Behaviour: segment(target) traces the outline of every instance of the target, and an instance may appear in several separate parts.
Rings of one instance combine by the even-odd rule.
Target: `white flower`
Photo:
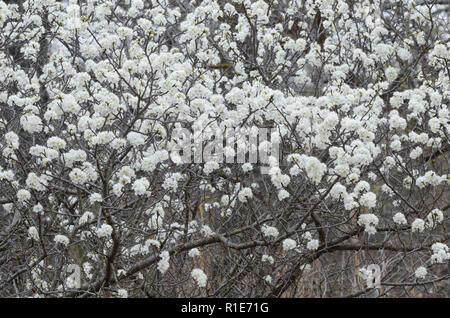
[[[444,216],[442,211],[438,209],[434,209],[427,215],[427,219],[431,227],[432,226],[433,226],[435,222],[439,224],[440,223],[444,220]]]
[[[50,148],[58,150],[66,147],[66,142],[62,139],[58,137],[52,137],[47,140],[47,146]]]
[[[397,51],[398,56],[404,61],[407,61],[411,56],[411,54],[407,49],[403,48],[399,48]]]
[[[19,147],[19,139],[18,135],[13,132],[9,132],[4,135],[5,139],[9,146],[10,146],[14,149],[18,149]]]
[[[226,195],[226,194],[222,196],[221,200],[220,204],[221,202],[221,205],[225,207],[229,205],[230,201],[230,199],[229,195]]]
[[[287,190],[281,189],[278,194],[278,199],[281,201],[289,197],[291,195],[286,191]]]
[[[370,235],[372,235],[376,233],[376,226],[378,225],[379,221],[378,217],[376,215],[372,214],[363,214],[359,216],[357,224],[360,225],[365,226],[365,232],[366,232]]]
[[[29,200],[31,197],[31,195],[29,191],[24,189],[20,189],[17,193],[17,197],[19,201],[20,202],[24,202],[22,201]]]
[[[76,114],[80,111],[81,107],[79,106],[75,96],[74,96],[70,94],[65,94],[63,97],[61,104],[61,109],[65,112],[73,113]]]
[[[202,235],[206,236],[204,237],[209,237],[214,235],[214,233],[211,228],[207,225],[203,225],[200,231]]]
[[[265,277],[264,275],[264,280],[269,284],[273,283],[272,282],[272,277],[270,275],[266,275]]]
[[[122,298],[128,298],[128,292],[124,289],[118,289],[117,292],[118,296]]]
[[[423,232],[425,227],[424,228],[425,224],[424,220],[420,219],[421,218],[416,218],[411,225],[412,232]]]
[[[275,187],[279,189],[283,187],[283,186],[287,186],[290,182],[290,177],[281,173],[281,169],[277,166],[273,166],[269,171],[269,175],[271,176],[271,180]]]
[[[361,225],[367,226],[371,225],[374,226],[378,225],[379,221],[378,217],[376,215],[367,213],[368,214],[361,214],[358,219],[358,224]]]
[[[389,58],[390,56],[393,52],[393,47],[390,45],[382,43],[379,43],[379,44],[375,46],[374,50],[378,57],[380,58],[381,62],[386,62]]]
[[[90,195],[89,199],[91,204],[94,204],[96,202],[102,202],[103,200],[101,194],[97,193],[94,193]]]
[[[415,272],[415,276],[418,278],[423,279],[426,277],[427,273],[427,269],[425,267],[421,266],[422,267],[418,267]]]
[[[41,132],[43,128],[42,122],[40,118],[35,115],[31,114],[26,114],[28,115],[24,115],[20,118],[20,122],[21,124],[23,129],[29,133],[34,133]]]
[[[134,178],[136,174],[135,173],[134,169],[129,166],[123,166],[118,173],[118,174],[120,181],[121,182],[125,184],[130,183],[132,178]]]
[[[136,146],[136,147],[145,143],[146,138],[145,135],[135,132],[129,132],[127,136],[127,140],[129,141],[131,145]]]
[[[236,13],[235,7],[231,4],[230,3],[226,3],[224,6],[224,10],[228,15],[232,15]]]
[[[417,178],[417,179],[416,183],[419,188],[423,188],[424,187],[428,184],[435,186],[439,185],[442,182],[447,178],[439,176],[433,171],[428,171],[422,176]]]
[[[191,249],[188,253],[188,256],[192,258],[200,255],[200,253],[198,249],[196,248]]]
[[[339,182],[335,184],[330,191],[330,196],[335,199],[339,199],[340,197],[344,198],[347,193],[346,188],[346,187],[341,184]],[[356,186],[355,188],[355,192],[358,192],[358,190]]]
[[[69,176],[71,180],[73,183],[81,185],[86,183],[88,179],[88,177],[86,173],[80,169],[78,168],[74,168],[69,174]]]
[[[432,245],[431,248],[433,250],[433,254],[431,257],[431,261],[433,264],[436,263],[442,263],[450,259],[450,255],[448,246],[446,244],[437,242]]]
[[[317,158],[304,155],[297,156],[299,155],[294,154],[287,157],[288,162],[294,161],[294,167],[296,163],[300,168],[305,169],[308,177],[309,178],[314,181],[315,184],[319,184],[321,180],[327,169],[327,166],[323,163],[320,162]]]
[[[253,195],[251,188],[247,187],[245,187],[238,193],[238,197],[239,201],[243,202],[243,203],[247,202],[247,198],[251,198],[250,199],[254,196]]]
[[[33,207],[33,212],[35,213],[39,213],[43,212],[43,208],[41,204],[39,203],[34,206]]]
[[[275,238],[279,235],[277,228],[264,224],[261,228],[262,233],[263,231],[264,236],[269,237],[271,236]]]
[[[385,71],[386,79],[387,77],[388,82],[392,82],[396,79],[398,74],[395,68],[391,67],[388,67]]]
[[[206,287],[207,279],[207,275],[200,269],[196,268],[192,270],[191,275],[194,278],[197,283],[199,287]]]
[[[315,239],[310,240],[307,244],[307,249],[310,250],[317,250],[319,246],[319,240]]]
[[[35,229],[37,228],[33,226],[28,229],[28,236],[34,240],[37,241],[39,241],[39,234],[37,229]]]
[[[113,229],[111,226],[111,225],[104,223],[101,227],[97,229],[96,233],[98,237],[110,237],[112,233]]]
[[[45,177],[36,175],[35,173],[31,172],[27,175],[26,183],[30,188],[38,191],[42,191],[46,190],[46,186],[48,185],[48,182]]]
[[[207,175],[208,175],[214,171],[215,170],[219,169],[219,163],[215,161],[209,161],[204,164],[203,172]]]
[[[396,151],[400,151],[402,149],[402,145],[400,140],[394,140],[390,145],[393,150]]]
[[[270,262],[268,263],[272,264],[274,263],[274,259],[273,257],[266,254],[265,253],[262,257],[262,262]]]
[[[115,138],[110,144],[112,148],[118,150],[126,145],[126,140],[122,138]]]
[[[283,241],[283,249],[286,251],[288,251],[295,248],[297,245],[296,241],[292,239],[290,239],[288,238]]]
[[[170,255],[168,251],[162,251],[160,255],[161,260],[158,262],[157,267],[159,271],[163,274],[167,271],[169,267],[169,263]]]
[[[410,158],[413,159],[413,160],[418,158],[422,153],[423,152],[421,148],[420,147],[416,147],[416,148],[412,150],[410,154]]]
[[[252,164],[250,163],[244,163],[241,168],[243,168],[241,169],[245,172],[248,172],[252,170],[253,168]]]
[[[144,9],[144,2],[141,0],[136,0],[132,1],[132,6],[137,9],[140,10]]]
[[[368,225],[370,226],[366,226],[365,228],[365,232],[369,234],[367,235],[374,235],[377,231],[376,232],[376,227],[374,226]]]
[[[87,223],[93,220],[94,220],[94,214],[92,213],[93,212],[87,211],[80,217],[79,221],[79,225],[82,225]]]
[[[179,173],[173,173],[171,174],[166,176],[166,178],[162,186],[164,189],[169,190],[172,192],[176,192],[178,188],[178,182],[182,177],[183,176]]]
[[[444,250],[446,253],[449,249],[448,246],[446,244],[438,242],[434,243],[431,247],[431,249],[432,249],[434,253],[438,253],[439,251]]]
[[[375,193],[371,192],[368,192],[361,196],[361,197],[359,200],[360,204],[363,206],[370,208],[374,208],[376,205],[376,197]]]
[[[112,191],[116,196],[120,196],[122,194],[123,184],[119,183],[117,183],[113,185]]]
[[[308,231],[302,234],[302,238],[309,241],[312,240],[312,236],[311,232]]]
[[[399,212],[394,215],[393,220],[396,224],[402,225],[407,224],[407,221],[405,217],[402,213]]]
[[[74,162],[82,162],[86,161],[87,157],[87,155],[85,151],[81,150],[77,150],[71,149],[71,150],[63,155],[67,167],[72,167]]]
[[[139,179],[134,182],[132,187],[136,195],[144,195],[150,185],[149,181],[144,177]]]
[[[405,129],[407,124],[405,119],[400,117],[398,111],[396,110],[392,110],[389,114],[389,120],[390,128],[395,129]]]
[[[54,239],[55,242],[58,243],[62,244],[66,246],[68,245],[70,241],[68,237],[64,235],[56,235]]]
[[[102,144],[110,144],[115,137],[114,133],[110,131],[100,131],[96,136],[92,137],[92,143],[101,145]]]
[[[437,133],[439,131],[441,124],[441,122],[439,118],[433,117],[428,122],[428,124],[430,128],[433,133]]]
[[[93,268],[93,267],[89,262],[85,262],[81,265],[83,266],[83,270],[86,275],[89,279],[92,277],[92,273],[91,272]]]

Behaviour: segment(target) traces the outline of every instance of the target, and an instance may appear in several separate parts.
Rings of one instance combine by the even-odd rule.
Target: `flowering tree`
[[[0,1],[0,297],[196,297],[235,297],[448,296],[449,262],[449,96],[450,86],[449,1],[427,0],[290,0],[192,0],[95,0],[62,2],[54,0]]]

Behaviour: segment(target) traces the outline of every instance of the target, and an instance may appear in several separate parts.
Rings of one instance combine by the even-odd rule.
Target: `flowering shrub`
[[[425,293],[448,294],[449,230],[449,97],[450,88],[449,1],[255,0],[119,0],[58,1],[54,0],[2,1],[0,8],[0,296],[43,297],[65,296],[128,297],[191,297],[414,296]],[[374,276],[365,268],[373,263],[381,266],[380,288],[367,288],[366,280]],[[229,130],[247,130],[249,138],[233,138]],[[67,269],[69,265],[81,269],[75,278]],[[261,129],[271,130],[263,139]],[[193,141],[180,151],[187,139]]]

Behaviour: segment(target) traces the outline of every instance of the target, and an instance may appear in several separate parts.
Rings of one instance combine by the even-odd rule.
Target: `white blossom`
[[[96,232],[98,237],[110,237],[113,231],[113,229],[111,226],[111,225],[104,223],[98,228]]]
[[[117,293],[120,298],[128,298],[128,292],[124,289],[119,289],[118,288]]]
[[[23,201],[28,200],[31,198],[31,195],[29,191],[24,189],[20,189],[17,193],[17,197],[19,201]]]
[[[412,232],[423,232],[425,228],[425,224],[424,220],[420,219],[421,218],[417,218],[412,222],[411,227]]]
[[[263,231],[264,236],[269,237],[274,237],[274,238],[278,237],[279,233],[279,230],[278,232],[277,228],[264,224],[261,228],[262,233]]]
[[[401,212],[397,212],[393,217],[393,221],[397,224],[402,225],[407,224],[407,221],[405,217]]]
[[[196,268],[192,270],[191,275],[197,283],[198,286],[201,287],[206,287],[207,279],[207,275],[200,269]]]
[[[283,240],[283,248],[286,252],[287,251],[294,249],[297,245],[296,241],[292,239],[288,239],[290,238]]]
[[[36,227],[33,226],[28,229],[28,236],[34,240],[37,241],[39,241],[39,235],[38,231]]]
[[[200,254],[199,250],[196,248],[191,249],[188,253],[189,257],[193,258],[194,257],[199,256]]]
[[[68,237],[64,235],[59,234],[54,237],[54,241],[59,244],[61,244],[65,246],[69,246],[68,245],[70,241]]]
[[[425,267],[421,266],[422,267],[418,267],[415,272],[415,276],[418,278],[423,279],[426,277],[427,273],[427,271]]]
[[[319,246],[319,240],[315,239],[310,240],[307,244],[307,249],[312,250],[317,250]]]
[[[170,263],[169,265],[170,256],[168,251],[163,251],[162,253],[161,251],[160,258],[161,258],[157,265],[158,270],[163,274],[169,269]]]

